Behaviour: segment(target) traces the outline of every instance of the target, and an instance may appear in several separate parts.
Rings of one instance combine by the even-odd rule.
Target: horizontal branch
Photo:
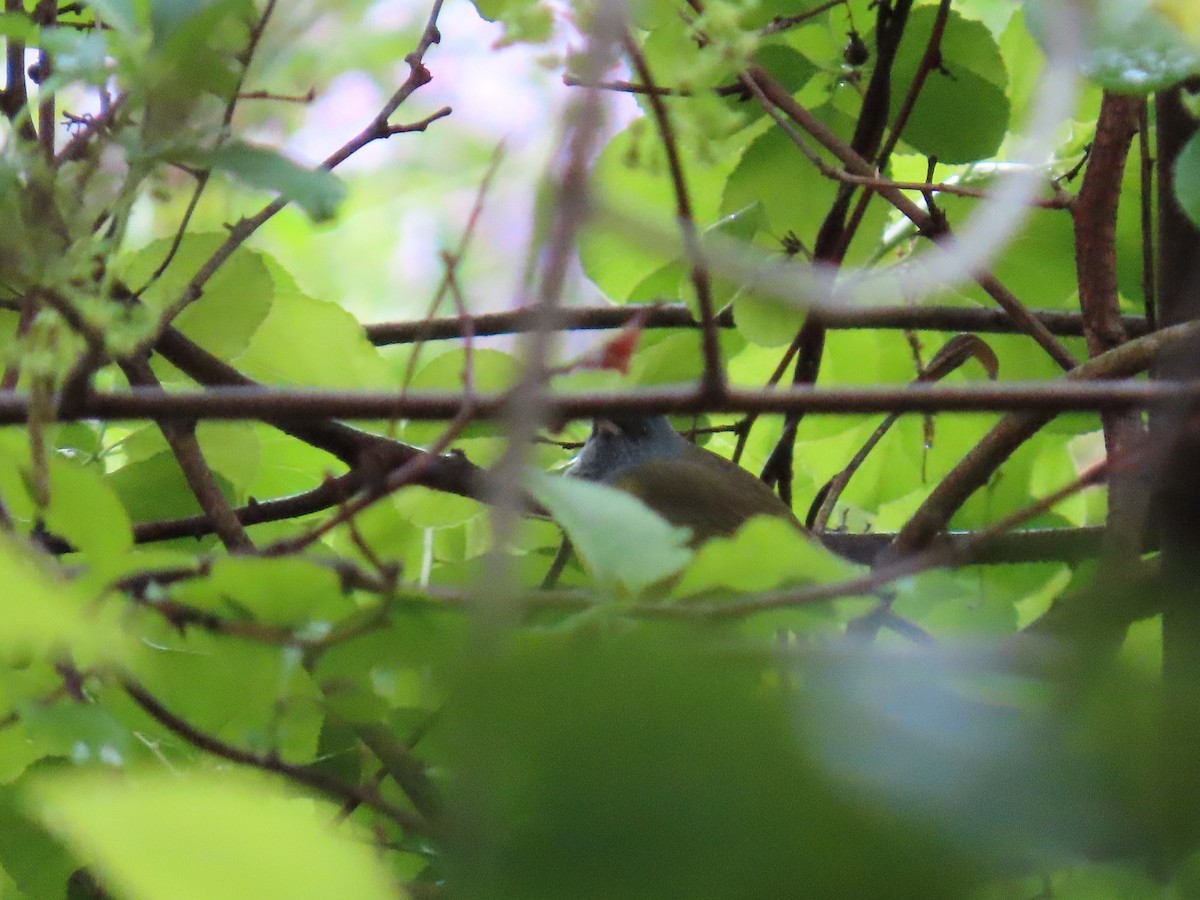
[[[876,413],[988,412],[1025,410],[1054,413],[1152,407],[1200,400],[1200,381],[1060,381],[1023,381],[954,385],[913,384],[892,386],[800,388],[770,391],[731,389],[715,396],[687,387],[552,396],[546,400],[553,419],[564,421],[616,414],[783,413],[867,414]],[[404,396],[395,393],[286,389],[259,387],[212,387],[203,391],[173,392],[136,388],[118,393],[95,393],[82,400],[62,403],[56,414],[59,421],[100,420],[153,420],[176,421],[223,420],[452,420],[468,407],[473,420],[495,420],[502,414],[508,395],[495,393],[465,398],[456,392],[415,392]],[[0,425],[22,425],[30,414],[30,400],[26,394],[0,395]]]
[[[970,564],[1020,564],[1036,562],[1054,562],[1075,563],[1100,556],[1104,527],[1082,527],[1078,528],[1035,528],[994,535],[970,553]],[[840,532],[820,532],[817,538],[830,550],[850,560],[870,566],[897,535],[893,533],[856,534]],[[941,538],[954,552],[975,542],[977,532],[948,532]]]
[[[936,306],[837,307],[822,314],[830,329],[883,329],[991,333],[1018,333],[1022,331],[1003,310]],[[468,324],[474,337],[522,333],[533,327],[530,312],[522,310],[476,314],[466,319],[456,316],[417,321],[386,322],[366,325],[366,333],[372,343],[379,346],[462,338]],[[636,318],[647,328],[700,328],[689,309],[682,303],[651,305],[604,306],[557,310],[551,324],[560,330],[583,331],[621,328]],[[1053,335],[1080,338],[1083,334],[1081,314],[1041,310],[1033,313]],[[1130,336],[1138,337],[1148,333],[1147,321],[1142,316],[1126,316],[1121,320]],[[733,312],[727,308],[715,319],[720,327],[734,327]]]

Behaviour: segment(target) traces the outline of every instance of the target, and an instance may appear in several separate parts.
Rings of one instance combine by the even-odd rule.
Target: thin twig
[[[423,57],[430,47],[441,39],[436,23],[444,0],[434,0],[431,12],[416,49],[405,57],[409,67],[409,75],[367,126],[323,161],[319,167],[332,170],[368,144],[388,137],[394,133],[388,119],[413,92],[431,80],[432,76],[423,64]],[[291,202],[288,198],[280,197],[263,207],[258,213],[240,220],[230,228],[226,239],[192,277],[176,299],[167,305],[159,317],[159,325],[137,350],[142,351],[154,345],[173,319],[200,297],[206,284],[239,247],[264,224]],[[449,113],[448,107],[422,121],[427,124]],[[401,131],[421,131],[422,123],[399,127]]]
[[[975,490],[983,486],[996,470],[1016,449],[1050,420],[1046,411],[1028,409],[1009,413],[988,432],[939,483],[901,530],[889,552],[895,556],[906,556],[928,545]],[[1166,329],[1127,343],[1087,361],[1057,382],[1061,387],[1078,386],[1081,381],[1098,377],[1113,379],[1124,378],[1145,370],[1171,348],[1186,346],[1200,335],[1200,323],[1193,322]],[[1184,396],[1175,393],[1175,403],[1187,402]],[[1120,381],[1112,384],[1134,385],[1140,382]],[[1161,397],[1164,403],[1170,403],[1167,392]]]
[[[686,181],[673,126],[661,97],[652,91],[647,97],[657,125],[660,140],[666,153],[676,207],[676,216],[700,313],[704,367],[700,387],[702,391],[720,395],[725,383],[709,273],[700,243]],[[627,30],[622,36],[623,48],[639,77],[653,89],[655,82],[646,60]]]
[[[218,148],[228,140],[233,117],[252,61],[276,5],[276,0],[267,0],[263,10],[249,32],[247,46],[239,56],[240,65],[236,82],[226,103],[214,147]],[[135,293],[140,296],[148,287],[159,279],[173,261],[183,240],[190,222],[211,178],[211,169],[203,169],[196,173],[196,183],[173,237],[172,242],[162,260],[146,281]]]
[[[843,163],[851,173],[873,178],[878,174],[872,165],[860,156],[807,110],[761,68],[752,65],[744,77],[758,87],[771,103],[782,111]],[[1065,370],[1069,370],[1076,365],[1075,359],[1024,305],[990,274],[975,276],[981,287]],[[948,253],[954,254],[956,241],[935,222],[928,212],[909,199],[902,191],[886,187],[877,188],[878,193],[918,227],[921,232],[938,239],[936,245]]]
[[[273,754],[260,755],[232,746],[201,730],[169,710],[153,695],[133,679],[127,678],[122,683],[124,690],[140,708],[166,729],[201,750],[232,762],[283,776],[287,779],[343,801],[353,801],[381,813],[412,834],[430,835],[432,830],[431,823],[418,813],[398,806],[384,799],[368,786],[353,785],[327,775],[316,769],[287,763]]]

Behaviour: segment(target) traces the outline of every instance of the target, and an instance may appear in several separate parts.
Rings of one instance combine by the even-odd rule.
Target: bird
[[[760,479],[726,458],[692,443],[672,427],[666,416],[613,416],[594,419],[589,438],[567,471],[569,476],[608,484],[632,494],[673,525],[692,529],[691,543],[695,546],[713,537],[732,535],[745,522],[755,515],[771,515],[786,520],[802,531],[806,531],[789,507]]]

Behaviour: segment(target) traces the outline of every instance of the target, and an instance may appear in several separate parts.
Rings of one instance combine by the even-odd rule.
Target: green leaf
[[[255,559],[239,557],[221,557],[214,562],[208,578],[191,582],[175,590],[173,596],[180,601],[199,608],[228,614],[232,610],[241,610],[253,616],[256,621],[269,625],[286,626],[303,626],[315,618],[327,621],[343,617],[355,608],[342,590],[338,576],[334,570],[300,558]]]
[[[863,571],[861,567],[853,565],[833,554],[813,539],[799,531],[792,524],[773,516],[757,516],[748,521],[731,538],[711,538],[696,553],[672,591],[674,596],[684,597],[720,588],[749,592],[769,590],[786,584],[825,583],[854,577]]]
[[[130,549],[134,543],[129,516],[116,493],[104,479],[98,468],[86,468],[60,458],[51,460],[50,473],[51,502],[45,514],[45,524],[49,531],[64,538],[80,551],[101,556],[114,556]]]
[[[0,582],[5,588],[0,594],[0,619],[5,625],[0,631],[0,661],[31,655],[69,652],[80,666],[99,659],[119,662],[131,652],[128,642],[117,621],[118,610],[111,603],[91,610],[90,599],[60,576],[52,573],[34,553],[7,536],[0,536]]]
[[[1024,303],[1031,307],[1049,309],[1077,308],[1076,294],[1078,281],[1075,260],[1074,231],[1070,214],[1061,210],[1034,209],[1029,211],[1026,221],[1013,235],[991,264],[991,272]],[[969,213],[979,209],[981,201],[961,197],[943,196],[938,198],[938,204],[947,214],[951,223],[963,222]],[[966,294],[986,306],[994,306],[994,301],[973,283],[963,289]]]
[[[644,119],[636,121],[612,139],[601,152],[593,167],[593,189],[600,200],[620,212],[661,230],[662,242],[656,247],[620,227],[596,220],[583,229],[579,246],[580,261],[587,276],[612,300],[625,301],[636,286],[650,275],[679,256],[678,226],[673,217],[674,197],[669,176],[651,124]],[[711,162],[693,161],[686,172],[694,219],[702,227],[717,216],[720,192],[737,156],[727,154]],[[728,208],[731,212],[753,203],[758,197],[752,197],[744,202]]]
[[[174,324],[187,336],[226,361],[231,361],[244,349],[270,310],[273,299],[273,283],[261,254],[239,247],[221,266],[205,285],[203,294],[176,318]],[[169,267],[142,295],[143,302],[154,311],[166,309],[177,300],[196,273],[224,243],[226,236],[218,233],[193,233],[184,237]],[[165,257],[171,242],[163,238],[119,259],[118,275],[134,289],[142,288]]]
[[[22,784],[0,790],[0,833],[4,833],[4,840],[0,842],[0,861],[22,893],[16,896],[22,900],[60,900],[67,896],[65,886],[70,875],[79,866],[66,849],[27,813]]]
[[[962,859],[945,851],[924,825],[913,827],[875,808],[854,783],[827,778],[805,747],[805,733],[819,730],[821,710],[783,701],[776,686],[789,675],[778,667],[780,654],[762,647],[767,669],[747,660],[755,656],[705,638],[712,634],[693,630],[680,636],[646,629],[613,634],[525,637],[502,654],[480,655],[471,661],[445,717],[460,778],[452,779],[449,817],[460,837],[447,847],[448,877],[456,895],[504,900],[686,897],[690,900],[800,896],[816,898],[889,897],[951,898],[967,896]],[[863,864],[862,847],[871,847],[870,864]]]
[[[245,423],[229,422],[202,422],[196,426],[196,436],[205,459],[213,472],[228,481],[236,496],[242,497],[257,477],[262,463],[262,453],[259,438],[252,426]]]
[[[20,711],[21,720],[29,740],[42,754],[60,756],[78,764],[98,762],[111,767],[124,767],[137,749],[144,752],[144,748],[135,738],[130,729],[118,720],[111,709],[100,703],[62,702],[50,705],[28,703],[23,705]]]
[[[140,654],[131,673],[168,708],[184,716],[194,726],[237,745],[261,752],[272,752],[296,763],[313,760],[323,718],[318,703],[321,695],[294,649],[231,639],[190,630],[185,636],[164,630],[154,635],[153,645]],[[167,736],[163,726],[139,712],[133,713],[139,733]],[[175,755],[195,756],[194,749],[175,747]]]
[[[757,202],[761,203],[765,219],[764,229],[777,236],[792,232],[808,247],[813,247],[818,232],[838,192],[838,182],[822,174],[804,158],[800,150],[780,128],[772,127],[749,143],[724,186],[721,208],[727,214]],[[883,204],[873,202],[867,209],[860,231],[860,239],[850,245],[847,262],[860,264],[874,253],[888,216]],[[853,118],[827,104],[811,110],[815,116],[848,142],[855,128]]]
[[[505,27],[505,34],[498,46],[505,46],[519,42],[539,43],[549,39],[553,29],[553,16],[549,9],[537,0],[471,0],[479,13],[485,20],[502,22]]]
[[[673,527],[638,500],[623,491],[594,482],[534,472],[527,479],[527,488],[564,529],[576,551],[600,583],[620,587],[635,594],[679,571],[692,556],[686,545],[690,535],[689,529]]]
[[[210,30],[219,19],[236,12],[245,13],[250,7],[248,0],[153,0],[150,4],[150,22],[156,43],[161,45],[177,38],[181,33],[189,30],[193,32]]]
[[[406,521],[419,528],[437,528],[458,525],[478,516],[486,510],[479,501],[417,486],[411,486],[395,496],[394,508]]]
[[[238,141],[229,141],[209,151],[190,151],[184,159],[177,160],[225,172],[244,185],[278,193],[286,200],[298,203],[314,221],[321,222],[333,218],[346,193],[344,184],[329,170],[321,167],[307,168],[289,160],[275,150]]]
[[[335,829],[331,823],[334,811],[291,796],[265,781],[215,772],[193,772],[181,777],[174,772],[115,779],[85,773],[44,778],[30,789],[30,805],[37,817],[94,867],[121,896],[146,899],[171,897],[175,900],[260,900],[265,897],[324,898],[337,896],[389,900],[403,895],[384,870],[368,840],[351,837],[344,824]]]
[[[793,303],[751,291],[744,291],[733,298],[734,320],[739,333],[749,342],[764,347],[778,347],[789,343],[794,339],[806,316],[806,311]]]
[[[29,16],[21,13],[7,12],[0,14],[0,36],[19,41],[31,42],[38,34],[38,28]]]
[[[748,244],[766,223],[761,203],[756,202],[744,208],[726,215],[704,230],[701,236],[701,251],[718,242],[736,241]],[[739,283],[725,279],[713,271],[710,275],[711,296],[714,308],[718,311],[732,300],[742,288]],[[684,298],[697,321],[701,318],[698,300],[695,294],[690,268],[685,268],[680,274],[680,285],[677,289],[678,294]]]
[[[469,353],[464,349],[454,348],[441,353],[417,370],[409,385],[411,389],[441,391],[458,394],[466,388],[469,374],[470,387],[479,392],[502,392],[512,387],[521,375],[521,364],[514,355],[499,350],[474,348]],[[445,431],[445,423],[413,421],[407,424],[403,432],[404,440],[420,445],[429,445]],[[469,424],[462,434],[469,438],[504,436],[504,425],[492,422]]]
[[[917,102],[903,132],[903,141],[922,154],[936,157],[942,163],[963,163],[991,157],[998,149],[1008,130],[1009,104],[1006,96],[1007,78],[1004,63],[994,37],[982,23],[964,18],[951,10],[940,47],[943,70],[935,69],[928,74]],[[912,10],[893,71],[892,110],[898,110],[917,72],[929,41],[937,11],[933,6],[926,6]]]
[[[1175,173],[1174,184],[1176,197],[1181,207],[1192,221],[1200,227],[1200,135],[1193,135],[1180,151],[1175,163]]]
[[[132,31],[143,26],[149,26],[149,18],[151,11],[151,4],[136,0],[95,0],[90,5],[100,14],[103,20],[109,27],[124,31]]]
[[[191,491],[175,457],[169,452],[163,452],[144,460],[132,463],[117,470],[105,478],[121,499],[132,520],[136,523],[195,515],[201,511],[195,496]],[[218,475],[216,480],[227,500],[236,504],[237,498],[226,480]]]
[[[393,383],[386,364],[377,349],[367,340],[357,319],[336,303],[313,298],[301,291],[287,272],[270,258],[265,260],[272,283],[274,299],[270,311],[237,361],[240,369],[257,380],[272,384],[299,384],[335,388],[356,388],[381,387]],[[320,348],[318,352],[297,352],[297,348]]]

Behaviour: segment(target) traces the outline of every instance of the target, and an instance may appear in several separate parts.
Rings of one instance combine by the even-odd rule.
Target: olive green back
[[[616,486],[636,496],[672,524],[689,527],[693,530],[693,545],[712,537],[729,535],[754,515],[769,514],[788,520],[798,528],[804,528],[792,512],[766,484],[749,472],[715,453],[690,445],[682,455],[669,459],[651,461],[635,466],[622,474],[615,482]]]

